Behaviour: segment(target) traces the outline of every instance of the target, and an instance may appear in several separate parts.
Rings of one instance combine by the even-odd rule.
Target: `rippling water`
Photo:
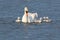
[[[0,40],[60,40],[60,0],[0,0]],[[52,22],[51,23],[47,23],[35,24],[27,24],[21,23],[19,24],[15,22],[16,18],[19,16],[22,18],[24,11],[24,7],[27,6],[29,10],[29,12],[37,12],[39,16],[40,17],[47,16],[52,19]]]

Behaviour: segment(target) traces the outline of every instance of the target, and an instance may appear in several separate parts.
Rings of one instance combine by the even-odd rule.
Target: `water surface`
[[[60,0],[0,0],[0,40],[60,40]],[[39,16],[40,17],[47,16],[52,19],[52,22],[51,23],[47,23],[35,24],[22,24],[24,23],[17,24],[15,21],[18,16],[22,18],[22,17],[24,13],[24,7],[27,6],[29,10],[29,12],[37,12]]]

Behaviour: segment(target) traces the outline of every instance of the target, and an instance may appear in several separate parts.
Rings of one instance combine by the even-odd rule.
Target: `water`
[[[0,0],[0,40],[60,40],[60,0]],[[29,12],[37,12],[39,16],[40,17],[47,16],[52,19],[52,22],[51,23],[47,23],[35,24],[22,24],[24,23],[17,24],[15,21],[18,16],[22,17],[24,12],[24,7],[27,6],[29,10]]]

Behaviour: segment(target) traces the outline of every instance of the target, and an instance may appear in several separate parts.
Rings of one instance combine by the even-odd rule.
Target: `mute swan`
[[[30,13],[28,12],[28,8],[26,6],[24,9],[24,14],[22,18],[22,22],[27,23],[28,22],[29,23],[34,22],[34,21],[38,16],[38,14],[36,13]]]
[[[16,21],[17,23],[21,22],[20,17],[18,17]]]

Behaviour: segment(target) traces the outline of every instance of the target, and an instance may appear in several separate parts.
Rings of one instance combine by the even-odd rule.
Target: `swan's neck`
[[[28,11],[26,11],[27,22],[28,24]]]
[[[28,8],[26,6],[24,9],[24,14],[27,14],[28,12]]]
[[[27,20],[26,20],[28,24],[28,8],[26,6],[24,9],[24,13],[26,17]]]

